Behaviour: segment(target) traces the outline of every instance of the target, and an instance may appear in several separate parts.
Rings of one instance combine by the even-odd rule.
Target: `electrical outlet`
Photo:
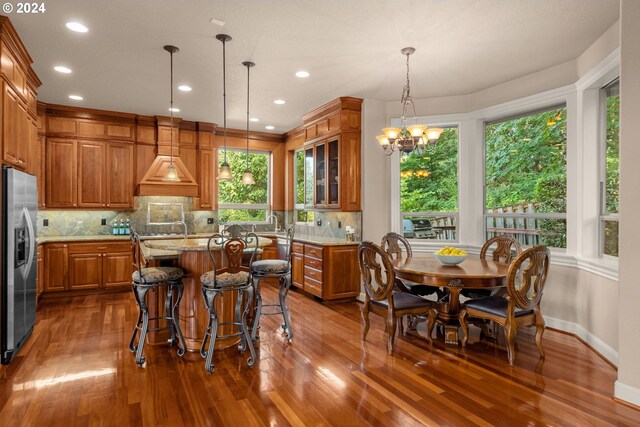
[[[46,227],[49,225],[49,220],[47,219],[43,219],[43,226]]]
[[[341,221],[338,221],[338,228],[341,229],[342,227]]]
[[[316,222],[317,226],[321,226],[322,224],[322,220],[319,220]]]
[[[214,218],[207,218],[207,224],[214,224]]]
[[[101,221],[101,225],[107,225],[106,219],[104,218],[102,218]]]

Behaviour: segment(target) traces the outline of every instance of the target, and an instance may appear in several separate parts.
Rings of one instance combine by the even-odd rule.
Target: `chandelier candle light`
[[[227,160],[227,148],[226,144],[227,140],[226,108],[226,42],[233,40],[229,35],[223,34],[216,35],[216,39],[222,42],[223,48],[223,114],[224,136],[224,155],[223,162],[220,167],[219,173],[217,179],[220,180],[232,180],[232,175],[230,166]]]
[[[402,128],[395,128],[391,127],[382,129],[384,135],[380,135],[376,137],[386,155],[390,155],[396,150],[403,154],[407,154],[414,151],[418,154],[422,154],[426,151],[433,151],[437,141],[443,131],[441,128],[430,128],[426,125],[422,125],[418,124],[414,103],[410,93],[409,64],[409,56],[415,52],[415,48],[411,47],[407,47],[401,50],[401,54],[406,55],[406,83],[403,89],[401,101],[403,105],[403,111],[401,119]],[[412,110],[415,124],[411,126],[406,127],[406,115],[409,108]]]
[[[168,181],[180,181],[173,163],[173,110],[174,112],[173,103],[173,54],[179,52],[179,48],[171,45],[167,45],[163,48],[170,53],[170,162],[167,168],[167,172],[164,179]]]
[[[249,84],[250,68],[256,65],[254,63],[249,61],[241,62],[247,69],[247,123],[246,146],[246,168],[243,174],[241,182],[248,185],[255,184],[255,182],[249,167],[249,119],[250,115],[249,102]]]

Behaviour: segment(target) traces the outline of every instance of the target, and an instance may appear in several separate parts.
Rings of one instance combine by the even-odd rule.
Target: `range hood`
[[[170,155],[158,155],[153,162],[142,179],[138,187],[138,195],[145,196],[185,196],[198,197],[198,184],[179,157],[173,157],[173,163],[180,181],[171,181],[166,179],[167,169],[171,161]]]

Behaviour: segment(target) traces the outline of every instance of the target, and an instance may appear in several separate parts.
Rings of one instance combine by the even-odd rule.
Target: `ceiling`
[[[301,115],[339,96],[349,96],[386,101],[399,101],[405,77],[405,59],[399,49],[412,45],[417,51],[411,58],[411,87],[414,98],[467,94],[574,59],[619,19],[619,0],[296,0],[177,0],[58,0],[47,2],[45,14],[9,16],[32,56],[36,72],[43,82],[38,98],[45,102],[151,115],[169,115],[169,55],[162,47],[171,43],[181,49],[174,57],[175,85],[186,83],[194,89],[189,94],[174,90],[175,106],[182,110],[175,115],[190,120],[223,123],[222,78],[222,45],[214,36],[225,32],[234,38],[227,45],[227,117],[229,128],[246,128],[246,68],[240,64],[249,59],[257,64],[251,71],[251,116],[259,119],[250,129],[264,131],[267,124],[275,126],[274,133],[283,133],[301,124]],[[64,24],[75,19],[90,28],[88,34],[73,33]],[[73,74],[63,75],[52,70],[57,64],[72,68]],[[68,100],[69,93],[81,94],[85,99],[79,102]],[[299,70],[307,70],[311,76],[304,79],[293,76]],[[211,17],[225,22],[224,27],[209,22]],[[274,105],[274,99],[285,99],[286,105]]]

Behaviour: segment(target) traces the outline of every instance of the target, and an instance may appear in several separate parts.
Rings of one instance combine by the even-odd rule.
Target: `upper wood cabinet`
[[[46,187],[45,202],[47,208],[73,208],[77,207],[77,190],[78,186],[77,173],[77,140],[53,139],[46,140],[46,172],[45,183]]]
[[[133,209],[134,205],[133,197],[135,190],[134,165],[134,148],[132,144],[115,143],[111,142],[106,144],[106,149],[107,157],[105,165],[106,201],[106,207],[110,209]]]
[[[99,142],[78,141],[77,180],[77,206],[83,208],[100,208],[106,206],[105,197],[105,183],[104,181],[106,156],[104,143]]]
[[[3,160],[5,164],[11,165],[18,169],[25,170],[28,168],[29,142],[31,120],[24,104],[19,98],[16,92],[6,83],[4,83],[3,100],[3,111],[2,115],[3,125],[2,135],[3,139]]]

